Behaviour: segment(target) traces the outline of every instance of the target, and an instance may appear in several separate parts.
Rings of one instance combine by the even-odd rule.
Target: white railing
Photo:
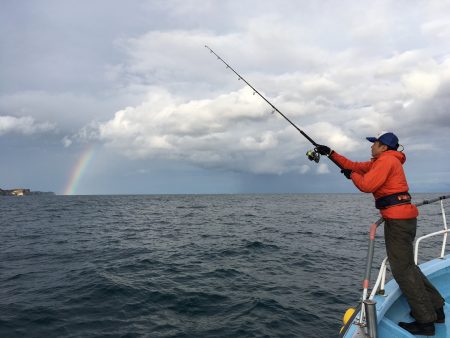
[[[385,257],[383,261],[382,262],[378,276],[368,300],[372,300],[378,292],[379,293],[384,294],[384,289],[386,274],[388,257]]]
[[[443,234],[443,241],[441,251],[440,258],[444,258],[445,248],[446,250],[447,237],[450,230],[448,229],[447,225],[446,216],[444,208],[443,202],[441,199],[441,211],[443,219],[444,229],[440,231],[425,235],[417,239],[415,246],[414,253],[414,260],[416,265],[418,262],[418,257],[419,245],[421,241],[427,238],[432,237]]]

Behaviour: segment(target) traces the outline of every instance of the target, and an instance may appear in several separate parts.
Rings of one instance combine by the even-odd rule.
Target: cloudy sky
[[[325,158],[318,164],[309,161],[304,154],[312,146],[294,128],[281,118],[205,48],[205,43],[227,61],[285,114],[318,143],[326,144],[353,160],[364,161],[370,158],[370,143],[364,139],[387,129],[397,133],[407,156],[406,170],[412,192],[448,192],[450,188],[450,43],[450,1],[354,1],[178,0],[174,1],[62,0],[2,0],[0,15],[0,188],[27,187],[33,190],[53,191],[59,194],[323,192],[355,192],[352,184],[343,177],[335,165]]]

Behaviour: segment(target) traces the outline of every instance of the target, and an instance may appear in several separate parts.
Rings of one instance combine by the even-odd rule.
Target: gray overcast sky
[[[450,1],[244,1],[148,1],[2,0],[0,15],[0,153],[0,188],[20,187],[76,194],[143,193],[329,192],[352,192],[356,190],[326,158],[318,165],[308,161],[305,154],[311,146],[298,132],[278,116],[272,115],[269,107],[210,54],[203,46],[209,45],[317,142],[326,144],[354,160],[363,161],[370,158],[370,144],[364,139],[386,129],[396,132],[405,148],[407,174],[412,192],[448,192],[450,188],[450,151],[448,145],[450,125]]]

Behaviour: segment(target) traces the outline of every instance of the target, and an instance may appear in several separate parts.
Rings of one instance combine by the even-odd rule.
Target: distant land
[[[5,190],[0,188],[0,196],[18,196],[37,195],[55,195],[55,192],[51,192],[31,191],[30,189],[21,189],[23,188],[11,189]]]

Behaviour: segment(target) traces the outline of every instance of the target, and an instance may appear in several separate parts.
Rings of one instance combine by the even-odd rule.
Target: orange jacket
[[[396,193],[407,192],[409,189],[402,165],[406,161],[406,157],[404,153],[392,150],[389,150],[384,152],[376,158],[366,162],[354,162],[335,152],[331,155],[332,159],[339,163],[343,168],[352,170],[351,178],[356,187],[362,192],[373,193],[375,199]],[[384,219],[409,219],[418,217],[418,208],[413,204],[394,205],[380,211]]]

